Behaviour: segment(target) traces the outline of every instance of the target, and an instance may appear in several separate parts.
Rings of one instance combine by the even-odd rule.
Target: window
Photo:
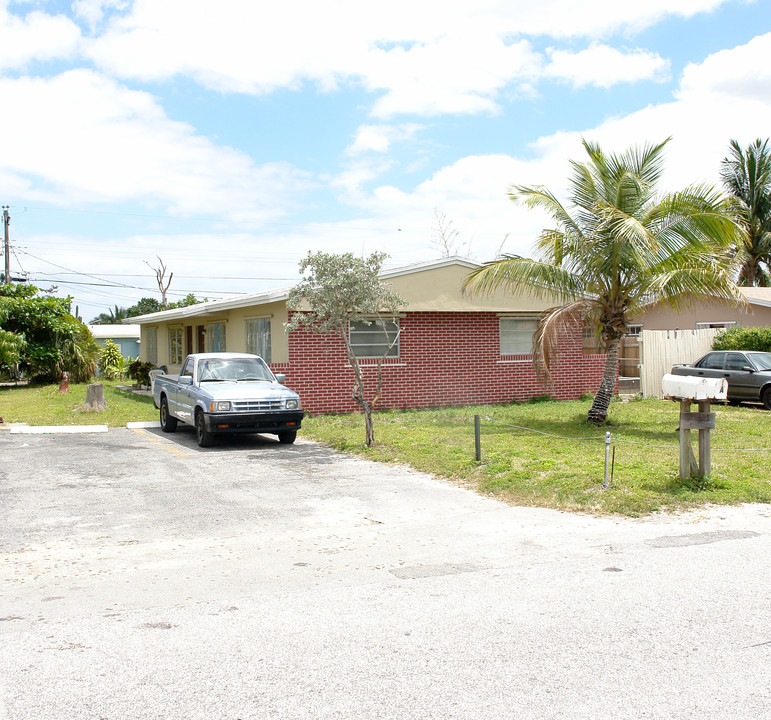
[[[382,357],[387,354],[392,357],[399,356],[399,336],[400,326],[399,321],[375,319],[367,322],[349,322],[349,336],[354,355],[359,358]]]
[[[177,328],[170,328],[168,332],[169,334],[169,363],[173,365],[181,364],[183,360],[182,327]]]
[[[739,353],[728,353],[726,357],[725,368],[726,370],[741,371],[750,364],[744,355]]]
[[[207,323],[206,330],[207,352],[224,352],[226,349],[225,326],[224,322]]]
[[[539,317],[501,317],[500,322],[500,355],[527,355],[532,354],[532,346],[533,336],[539,325]]]
[[[734,321],[719,321],[715,322],[696,322],[696,329],[720,329],[734,327],[737,323]]]
[[[193,377],[193,369],[194,363],[193,359],[189,357],[185,362],[182,368],[180,373],[180,377],[185,376]]]
[[[724,365],[725,353],[721,352],[713,352],[704,357],[698,366],[704,369],[713,369],[722,370]]]
[[[246,349],[248,353],[258,355],[264,359],[267,363],[271,363],[271,323],[270,318],[246,319],[246,332],[247,338]]]
[[[627,325],[627,331],[626,335],[630,337],[640,337],[643,325],[639,324],[633,325]]]
[[[150,362],[154,365],[157,365],[157,328],[149,328],[145,330],[145,354],[144,356],[146,361]]]

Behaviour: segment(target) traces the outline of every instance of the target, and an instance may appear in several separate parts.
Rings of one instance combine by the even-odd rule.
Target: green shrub
[[[128,373],[130,378],[140,385],[150,385],[149,371],[154,369],[154,364],[150,362],[143,362],[138,358],[129,365]]]
[[[100,352],[99,361],[99,367],[100,375],[107,379],[112,380],[118,378],[122,378],[125,371],[125,360],[118,346],[109,338]]]
[[[715,338],[713,342],[713,350],[738,350],[771,352],[771,328],[767,327],[735,327],[720,332]]]

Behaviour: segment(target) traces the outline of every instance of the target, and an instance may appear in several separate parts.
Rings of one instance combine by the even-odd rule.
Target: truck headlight
[[[231,401],[217,401],[216,403],[212,403],[212,410],[221,411],[231,411]]]
[[[296,399],[288,399],[286,402],[286,409],[290,409],[294,410],[299,408],[299,401]]]

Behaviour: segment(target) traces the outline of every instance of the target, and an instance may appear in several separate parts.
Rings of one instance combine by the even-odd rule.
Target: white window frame
[[[499,321],[499,350],[501,356],[518,355],[532,355],[532,348],[533,336],[541,320],[540,316],[534,315],[526,316],[500,316]],[[516,328],[518,322],[522,327]]]
[[[183,344],[183,328],[180,326],[168,327],[169,357],[169,365],[181,365],[184,359]]]
[[[272,355],[271,328],[271,316],[261,316],[246,319],[246,351],[251,354],[259,355],[266,363],[270,364]]]
[[[643,324],[627,324],[627,330],[626,337],[634,337],[639,338],[641,334],[643,328]]]
[[[349,339],[355,357],[362,359],[369,359],[386,357],[395,358],[400,356],[400,339],[401,331],[400,318],[373,318],[367,321],[349,322]],[[368,341],[367,335],[381,335],[382,341]]]

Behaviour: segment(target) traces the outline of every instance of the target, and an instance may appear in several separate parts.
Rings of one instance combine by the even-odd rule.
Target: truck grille
[[[252,412],[272,410],[282,410],[282,402],[279,400],[252,400],[250,401],[238,401],[232,402],[232,409],[236,412]]]

